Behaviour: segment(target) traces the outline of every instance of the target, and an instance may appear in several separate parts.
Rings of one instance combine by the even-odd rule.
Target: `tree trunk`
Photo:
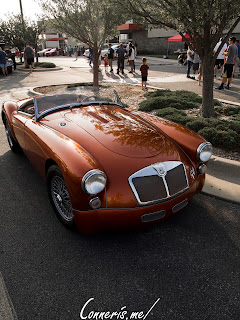
[[[202,98],[202,113],[203,117],[207,118],[214,117],[215,115],[213,97],[213,93],[214,73],[214,60],[211,53],[211,56],[205,56],[202,62],[203,81]]]
[[[99,47],[95,46],[93,48],[93,84],[94,88],[97,88],[98,90],[99,84],[99,73],[98,69],[99,71],[98,58],[98,48]]]

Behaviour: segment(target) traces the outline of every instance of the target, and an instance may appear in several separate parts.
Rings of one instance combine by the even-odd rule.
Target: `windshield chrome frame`
[[[38,122],[44,117],[49,114],[59,111],[69,109],[81,107],[85,106],[96,105],[115,105],[119,107],[123,108],[123,106],[115,102],[101,101],[89,101],[85,102],[75,103],[64,105],[57,106],[55,107],[44,111],[40,114],[38,113],[37,102],[37,98],[34,98],[34,103],[36,122]]]

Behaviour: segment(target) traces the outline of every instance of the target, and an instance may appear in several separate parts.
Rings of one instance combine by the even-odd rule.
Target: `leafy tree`
[[[12,47],[18,47],[21,51],[24,47],[24,29],[22,21],[21,15],[9,15],[6,20],[0,20],[0,36],[4,41],[7,46]]]
[[[98,87],[98,61],[102,46],[106,40],[115,36],[117,32],[117,26],[121,24],[124,20],[124,14],[122,10],[119,10],[119,6],[113,5],[111,1],[107,0],[48,0],[42,4],[44,11],[50,15],[52,19],[50,21],[53,27],[57,30],[61,31],[86,44],[93,49],[93,82],[94,86]]]
[[[45,21],[43,20],[42,20],[35,22],[36,21],[31,21],[27,24],[25,26],[24,35],[25,43],[27,43],[31,45],[35,50],[35,52],[37,52],[39,41],[39,36],[41,35],[45,28]],[[36,56],[37,60],[38,63],[38,56]]]
[[[218,51],[213,55],[214,48],[222,35],[224,30],[229,30],[224,39],[223,44],[228,38],[240,20],[239,9],[239,0],[233,0],[226,2],[219,0],[123,0],[123,4],[128,8],[129,14],[134,13],[144,18],[150,25],[161,26],[177,30],[183,37],[183,32],[189,33],[191,40],[191,47],[200,57],[203,68],[203,101],[202,108],[204,117],[209,117],[214,116],[213,91],[213,86],[214,74],[213,72],[215,60],[222,47],[219,47]]]
[[[39,39],[39,35],[43,32],[45,24],[44,20],[39,21],[37,22],[27,19],[27,22],[22,20],[22,15],[17,15],[11,14],[13,15],[9,15],[7,21],[1,20],[0,23],[0,36],[4,41],[7,46],[12,47],[18,47],[20,51],[24,49],[24,47],[28,42],[36,51],[37,49]]]

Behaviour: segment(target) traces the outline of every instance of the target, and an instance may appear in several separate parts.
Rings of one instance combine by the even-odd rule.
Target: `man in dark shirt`
[[[28,66],[29,64],[30,72],[32,72],[32,70],[34,62],[34,51],[32,47],[31,47],[27,44],[25,49],[24,51],[24,55],[27,61]]]
[[[111,46],[111,44],[109,44],[108,47],[108,60],[110,68],[110,72],[113,72],[112,64],[114,59],[114,51]]]
[[[6,55],[5,50],[4,52],[0,46],[0,66],[2,69],[3,75],[7,76],[8,75],[6,61]]]
[[[222,54],[226,56],[226,60],[224,66],[224,71],[222,77],[222,81],[221,85],[217,88],[215,89],[222,90],[224,89],[224,85],[227,81],[226,89],[230,89],[230,84],[232,79],[234,64],[235,64],[235,60],[238,54],[238,50],[236,45],[235,44],[236,38],[234,37],[230,37],[229,40],[229,44],[228,48]]]
[[[119,68],[122,72],[123,75],[124,73],[124,60],[127,52],[124,48],[122,43],[120,43],[120,47],[118,48],[116,52],[117,54],[118,59],[117,64],[117,74],[119,74]]]

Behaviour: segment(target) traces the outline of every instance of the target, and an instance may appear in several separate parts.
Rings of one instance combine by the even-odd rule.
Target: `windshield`
[[[112,103],[117,102],[115,103],[121,104],[121,101],[115,90],[111,90],[111,94],[106,95],[103,91],[99,90],[96,92],[92,87],[88,87],[82,88],[76,87],[78,88],[71,88],[71,90],[66,90],[66,89],[61,92],[57,94],[46,95],[34,98],[34,103],[36,116],[36,120],[39,120],[49,113],[56,112],[65,109],[75,107],[73,108],[80,107],[93,103],[95,104]]]

